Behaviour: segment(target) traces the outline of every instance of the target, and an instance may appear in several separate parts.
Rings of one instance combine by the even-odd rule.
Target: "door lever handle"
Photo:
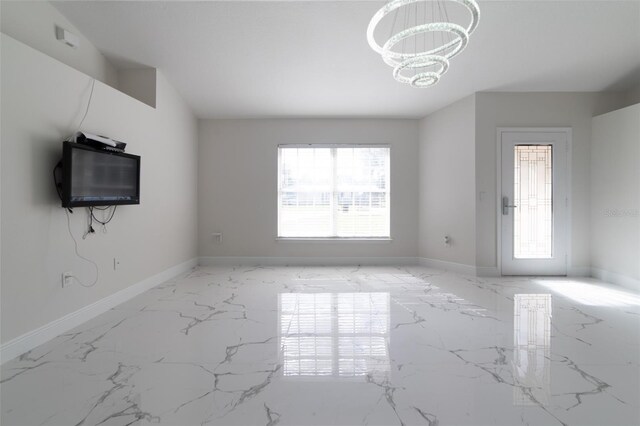
[[[509,213],[509,208],[515,208],[518,206],[514,205],[509,205],[509,200],[507,196],[503,196],[502,199],[502,214],[504,215],[508,215]]]

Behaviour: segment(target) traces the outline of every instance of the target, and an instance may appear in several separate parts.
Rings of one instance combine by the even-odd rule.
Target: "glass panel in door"
[[[514,150],[514,220],[513,245],[515,259],[547,259],[552,257],[553,237],[553,190],[552,145],[515,145]]]

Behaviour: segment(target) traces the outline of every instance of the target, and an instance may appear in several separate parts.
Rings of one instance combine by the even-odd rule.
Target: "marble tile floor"
[[[5,426],[32,425],[267,425],[640,425],[640,294],[589,279],[549,278],[476,278],[420,267],[201,267],[165,283],[2,366],[1,373],[1,423]]]

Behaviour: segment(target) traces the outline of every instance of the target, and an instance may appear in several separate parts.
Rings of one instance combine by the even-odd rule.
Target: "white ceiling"
[[[397,83],[391,75],[391,70],[367,44],[365,33],[370,18],[384,2],[368,1],[150,2],[54,2],[55,6],[118,67],[150,66],[159,68],[178,90],[200,118],[258,117],[421,117],[475,91],[587,91],[620,90],[639,81],[640,71],[640,1],[480,1],[482,18],[465,51],[452,60],[450,69],[434,88],[417,89]]]

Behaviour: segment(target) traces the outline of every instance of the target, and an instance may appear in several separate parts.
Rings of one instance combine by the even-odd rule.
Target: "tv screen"
[[[63,207],[100,206],[131,204],[139,204],[140,182],[140,157],[135,155],[99,150],[80,144],[69,142],[63,142],[63,170],[62,189]]]

